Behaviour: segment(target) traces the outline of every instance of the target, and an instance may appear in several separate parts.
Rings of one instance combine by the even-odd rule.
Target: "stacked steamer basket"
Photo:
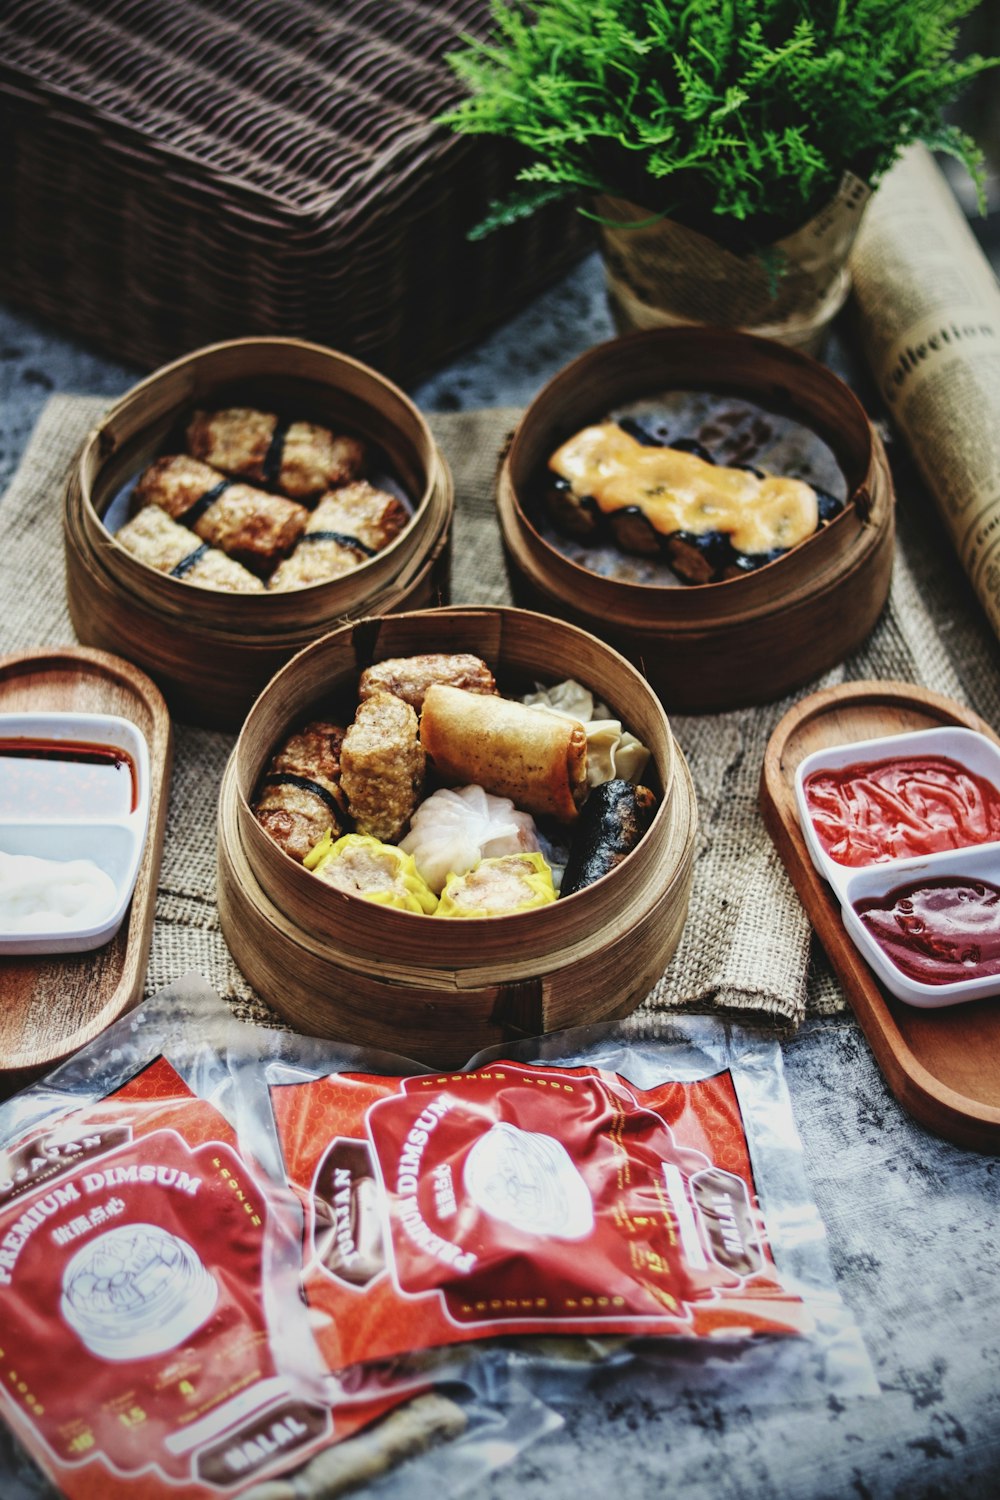
[[[776,343],[725,330],[684,328],[642,331],[595,347],[564,368],[533,400],[516,430],[498,477],[497,507],[517,600],[594,630],[640,666],[655,689],[674,710],[712,711],[772,700],[829,668],[861,643],[883,608],[890,579],[894,532],[894,500],[888,464],[880,441],[853,393],[819,362]],[[716,582],[683,584],[662,566],[654,580],[596,562],[564,543],[547,523],[543,494],[550,456],[575,433],[613,413],[660,399],[699,413],[706,431],[725,437],[726,424],[741,423],[744,438],[780,426],[786,448],[821,447],[843,504],[840,512],[814,535],[764,567]]]
[[[71,474],[65,498],[64,522],[69,610],[80,641],[128,657],[155,678],[178,717],[214,727],[237,729],[251,703],[275,671],[308,642],[344,619],[439,603],[448,596],[448,547],[453,500],[451,475],[422,415],[398,388],[364,364],[328,349],[289,338],[252,338],[207,347],[157,371],[123,396],[89,435]],[[340,577],[285,592],[232,593],[213,590],[157,571],[136,559],[112,534],[129,513],[122,492],[155,458],[179,450],[185,424],[196,409],[257,408],[289,421],[308,421],[364,440],[412,511],[408,523],[389,545]]]
[[[269,683],[246,720],[224,778],[219,803],[219,908],[224,936],[247,980],[298,1028],[364,1045],[392,1049],[439,1066],[457,1066],[478,1049],[513,1038],[627,1014],[648,994],[674,953],[686,917],[692,874],[696,811],[691,777],[658,699],[637,671],[609,647],[577,628],[520,609],[467,609],[426,611],[365,620],[331,633],[301,652]],[[287,855],[261,828],[250,806],[274,748],[307,719],[326,717],[331,703],[354,701],[360,672],[374,661],[428,652],[471,652],[487,661],[502,692],[512,694],[573,677],[593,691],[652,752],[644,779],[660,800],[649,831],[619,865],[593,884],[549,905],[484,920],[445,921],[376,904],[325,884]]]

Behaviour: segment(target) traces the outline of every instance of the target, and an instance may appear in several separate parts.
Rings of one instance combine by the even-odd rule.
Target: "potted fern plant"
[[[982,160],[974,142],[947,120],[947,110],[968,82],[1000,59],[956,55],[959,24],[980,0],[532,0],[492,0],[495,37],[452,54],[449,61],[469,92],[444,119],[457,132],[498,134],[520,143],[525,160],[510,193],[478,231],[483,233],[570,193],[599,225],[611,298],[621,325],[644,326],[673,322],[721,323],[750,328],[814,349],[848,292],[847,256],[869,193],[905,147],[919,141],[959,157],[982,189]]]

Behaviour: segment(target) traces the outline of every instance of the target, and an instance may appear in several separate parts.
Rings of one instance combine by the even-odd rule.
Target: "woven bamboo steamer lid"
[[[670,708],[679,711],[721,710],[773,700],[829,668],[856,648],[874,626],[888,593],[894,542],[894,492],[884,447],[856,397],[833,373],[807,355],[774,342],[726,330],[682,328],[639,331],[593,348],[559,372],[530,404],[514,434],[497,479],[497,509],[517,599],[597,632],[639,665]],[[738,578],[710,584],[669,587],[630,583],[601,575],[574,562],[539,532],[534,494],[551,453],[572,434],[621,404],[671,390],[702,391],[744,398],[802,423],[829,445],[844,478],[849,503],[833,521],[778,561]]]
[[[361,362],[321,346],[284,338],[248,338],[209,346],[160,369],[126,393],[88,435],[70,475],[63,504],[68,600],[74,626],[82,642],[124,654],[155,677],[178,716],[217,727],[236,729],[265,682],[301,647],[345,618],[441,602],[448,594],[448,548],[454,496],[451,474],[422,414],[396,386]],[[241,595],[207,589],[161,574],[134,558],[107,529],[102,518],[119,489],[169,444],[180,423],[195,407],[252,404],[360,435],[385,456],[413,506],[412,521],[389,546],[343,577],[295,591]]]
[[[365,620],[329,634],[300,653],[269,684],[249,713],[224,776],[219,805],[219,910],[224,936],[246,979],[285,1017],[302,1030],[404,1053],[439,1066],[455,1066],[479,1048],[512,1038],[625,1014],[637,1005],[657,981],[675,951],[685,919],[693,870],[696,806],[690,774],[659,702],[639,673],[618,653],[579,629],[523,610],[463,608],[417,612]],[[474,651],[491,665],[503,690],[513,692],[572,676],[593,690],[652,751],[646,779],[661,798],[651,829],[620,867],[593,885],[549,906],[498,919],[445,922],[373,904],[324,885],[281,851],[252,816],[250,799],[270,756],[294,726],[327,711],[331,699],[352,703],[358,675],[370,661],[427,651]]]

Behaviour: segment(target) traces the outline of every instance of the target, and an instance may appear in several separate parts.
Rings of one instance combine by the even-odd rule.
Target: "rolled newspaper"
[[[965,569],[993,627],[1000,637],[1000,287],[941,171],[926,147],[911,147],[884,180],[867,209],[850,258],[863,348],[894,424],[902,434],[939,509]]]

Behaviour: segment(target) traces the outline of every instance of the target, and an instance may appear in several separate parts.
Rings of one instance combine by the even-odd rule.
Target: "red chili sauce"
[[[988,781],[945,756],[909,757],[853,764],[840,769],[815,771],[804,782],[805,801],[816,833],[826,853],[840,865],[861,866],[1000,840],[1000,791]]]
[[[130,756],[120,748],[73,741],[52,741],[28,738],[0,739],[0,819],[49,820],[56,818],[114,820],[128,816],[137,807],[138,789],[136,772]]]
[[[952,877],[919,881],[897,888],[881,898],[868,898],[855,903],[854,910],[893,963],[908,977],[926,984],[944,984],[1000,974],[1000,888],[982,879]]]

